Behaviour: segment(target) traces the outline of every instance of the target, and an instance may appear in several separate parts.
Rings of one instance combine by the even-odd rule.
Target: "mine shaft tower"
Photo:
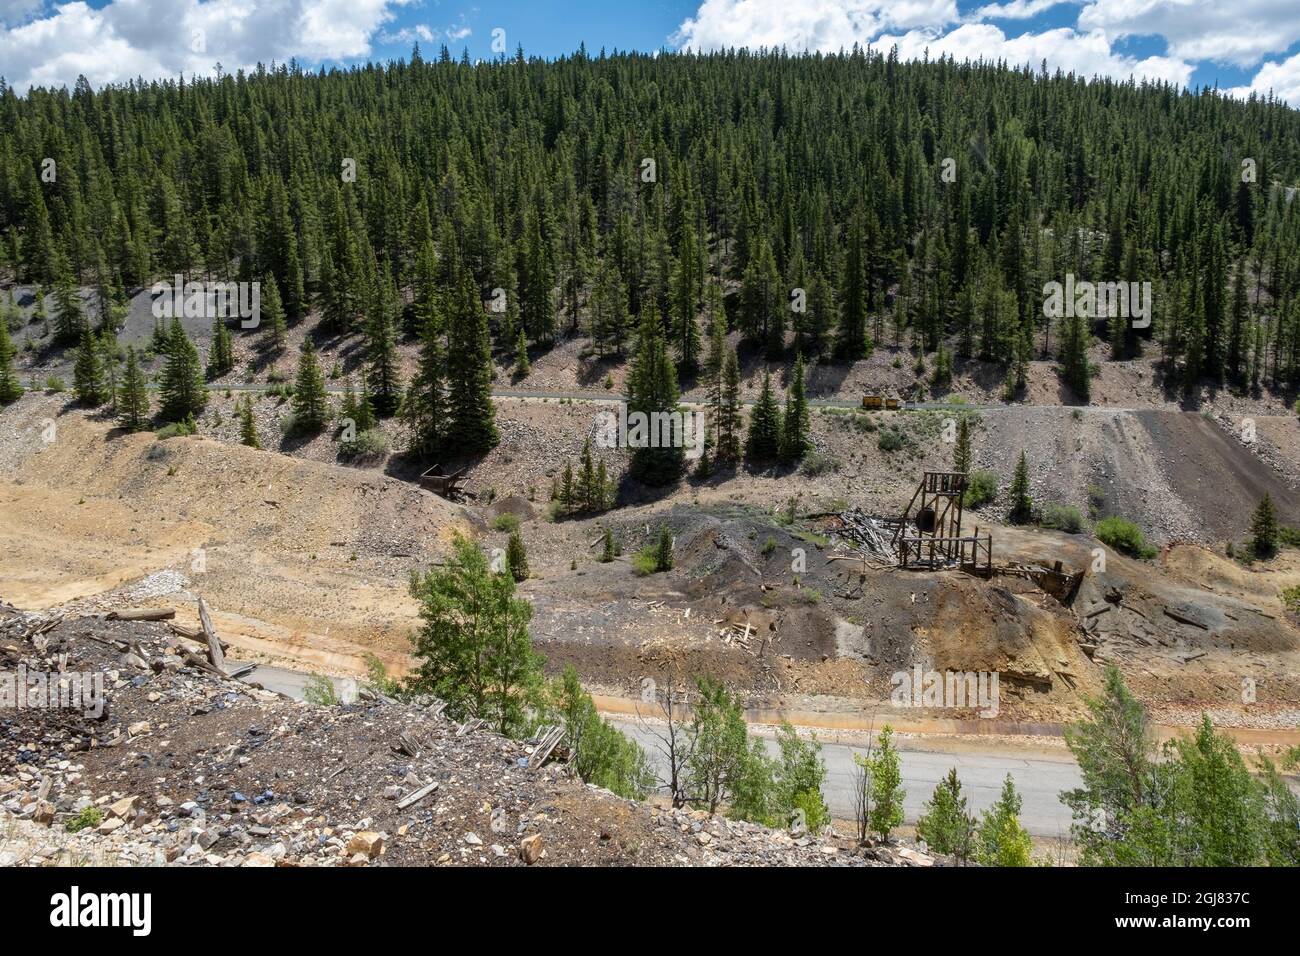
[[[902,515],[892,541],[901,568],[934,569],[956,566],[973,573],[988,575],[992,573],[991,548],[991,535],[980,536],[978,526],[970,536],[962,534],[963,500],[967,485],[967,474],[963,472],[926,472]]]

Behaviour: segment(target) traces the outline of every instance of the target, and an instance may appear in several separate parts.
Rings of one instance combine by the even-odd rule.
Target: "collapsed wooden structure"
[[[967,572],[987,577],[993,574],[991,533],[981,536],[978,525],[972,534],[965,535],[962,531],[964,494],[967,488],[967,475],[963,472],[933,472],[927,471],[897,523],[891,543],[896,554],[899,567],[931,570],[955,566]]]

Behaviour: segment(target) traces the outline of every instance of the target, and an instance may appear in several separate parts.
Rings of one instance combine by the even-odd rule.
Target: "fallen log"
[[[137,621],[152,621],[169,620],[175,617],[176,611],[172,608],[127,608],[111,611],[106,615],[106,620]]]
[[[215,670],[224,674],[224,653],[220,642],[217,637],[211,621],[207,606],[203,598],[199,596],[198,603],[199,615],[204,637],[207,643],[209,660]]]
[[[403,810],[417,803],[425,798],[437,789],[439,785],[437,782],[433,782],[412,792],[398,801],[396,805],[396,809]]]

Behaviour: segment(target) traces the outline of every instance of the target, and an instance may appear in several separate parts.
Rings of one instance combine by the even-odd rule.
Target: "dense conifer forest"
[[[368,400],[378,415],[404,414],[426,454],[444,440],[485,448],[496,441],[489,400],[492,353],[510,362],[573,333],[590,338],[592,351],[642,363],[629,378],[633,401],[648,409],[675,403],[679,384],[704,376],[717,396],[727,392],[727,330],[771,360],[854,361],[881,344],[913,348],[943,374],[957,357],[1003,362],[1009,399],[1023,386],[1029,359],[1051,357],[1082,401],[1101,340],[1114,360],[1157,349],[1168,388],[1188,390],[1206,380],[1238,389],[1292,392],[1300,385],[1300,202],[1289,201],[1300,176],[1300,113],[1279,103],[986,64],[912,62],[862,50],[837,56],[767,53],[575,55],[550,62],[517,56],[474,65],[447,52],[426,60],[416,48],[409,61],[312,74],[292,64],[203,80],[17,93],[0,87],[0,270],[54,295],[53,338],[73,348],[134,291],[162,277],[262,281],[272,317],[261,333],[282,344],[285,328],[318,314],[325,330],[364,341]],[[1151,282],[1153,317],[1147,328],[1113,315],[1044,317],[1044,282]],[[419,374],[401,382],[393,348],[403,340],[420,343]],[[82,308],[74,289],[92,287],[99,308]]]

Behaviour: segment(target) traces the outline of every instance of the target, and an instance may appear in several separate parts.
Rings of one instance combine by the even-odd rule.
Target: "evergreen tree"
[[[516,362],[513,376],[518,380],[528,377],[531,371],[529,360],[527,339],[523,328],[521,327],[515,344]]]
[[[301,347],[297,368],[292,403],[293,431],[302,434],[314,434],[323,429],[329,418],[329,404],[323,375],[314,343],[310,337],[305,338]]]
[[[1252,545],[1253,553],[1260,558],[1270,558],[1277,552],[1278,538],[1278,525],[1275,506],[1267,492],[1259,502],[1252,516],[1251,525]]]
[[[407,428],[408,442],[408,453],[418,460],[430,460],[438,454],[446,434],[447,424],[447,399],[445,391],[445,361],[437,319],[427,315],[422,332],[417,370],[405,394],[402,407],[402,418]]]
[[[14,368],[15,350],[10,335],[6,317],[0,316],[0,405],[13,404],[24,392]]]
[[[674,542],[671,530],[667,525],[663,525],[660,529],[654,552],[654,571],[659,572],[665,572],[671,570],[674,565]]]
[[[629,417],[632,413],[644,413],[649,430],[655,431],[656,416],[679,412],[676,370],[667,353],[658,313],[654,305],[650,303],[643,312],[636,354],[627,380]],[[664,485],[676,481],[681,473],[684,461],[684,435],[674,434],[666,447],[647,434],[645,443],[633,450],[630,471],[633,477],[649,485]],[[659,440],[662,436],[657,434],[652,437]]]
[[[787,463],[796,463],[801,461],[810,448],[810,416],[805,392],[803,356],[796,357],[782,423],[781,444],[781,460]]]
[[[770,373],[765,372],[761,391],[757,401],[751,412],[746,442],[745,456],[750,462],[762,464],[776,461],[780,455],[782,432],[781,413],[771,386]]]
[[[284,352],[287,341],[287,327],[285,311],[281,300],[276,281],[272,276],[268,276],[261,284],[260,295],[261,320],[267,328],[267,346],[273,352],[277,354]]]
[[[77,351],[74,367],[74,395],[78,401],[91,406],[99,406],[105,402],[105,388],[100,345],[87,325],[82,331],[80,344]]]
[[[423,624],[413,639],[416,667],[406,682],[409,692],[433,694],[447,703],[447,713],[455,720],[486,719],[495,731],[505,735],[521,732],[528,723],[530,704],[536,703],[542,680],[541,659],[532,649],[528,628],[532,612],[531,604],[515,597],[515,579],[510,573],[493,573],[486,556],[474,543],[457,533],[445,565],[412,576],[411,590],[419,605]]]
[[[958,419],[953,454],[953,471],[969,475],[972,463],[972,452],[970,431],[969,416],[963,415]]]
[[[219,316],[214,319],[212,334],[212,344],[206,371],[207,379],[219,378],[229,373],[234,368],[233,346],[231,334],[223,318]]]
[[[448,441],[459,451],[474,453],[486,452],[498,444],[499,438],[494,422],[495,412],[491,399],[493,370],[487,318],[468,273],[462,270],[458,285],[453,294],[453,308],[449,325],[447,370],[448,390]]]
[[[240,427],[241,443],[246,446],[254,448],[260,448],[253,412],[251,399],[246,395],[240,406]]]
[[[366,328],[366,378],[371,392],[373,408],[378,415],[385,417],[393,414],[401,402],[401,387],[399,361],[396,344],[395,302],[396,296],[391,277],[385,268],[382,276],[375,284],[376,291]]]
[[[509,573],[516,582],[522,582],[529,577],[529,569],[527,561],[525,546],[519,531],[515,530],[509,536],[506,552],[506,561]]]
[[[723,368],[723,381],[717,423],[716,456],[720,463],[733,464],[739,460],[741,453],[741,430],[743,426],[740,393],[739,367],[735,350],[728,348]]]
[[[1033,506],[1030,493],[1029,475],[1026,454],[1022,451],[1018,460],[1013,477],[1010,489],[1011,508],[1009,514],[1010,520],[1014,523],[1021,524],[1026,523],[1031,519]]]
[[[617,555],[613,534],[610,528],[606,527],[603,532],[602,537],[602,552],[600,560],[603,563],[608,563],[613,561]]]
[[[173,318],[167,338],[165,359],[160,387],[161,417],[168,422],[181,422],[200,413],[207,402],[208,394],[198,351],[184,330],[178,318]]]
[[[129,432],[137,432],[147,429],[150,407],[146,382],[133,346],[127,345],[126,363],[118,406],[118,419],[123,429]]]
[[[966,797],[962,793],[956,769],[952,768],[935,789],[916,825],[916,834],[934,850],[940,853],[953,856],[960,864],[968,861],[973,854],[976,822],[968,810]]]
[[[983,813],[976,837],[978,861],[986,866],[1017,867],[1029,866],[1033,841],[1018,821],[1022,803],[1010,773],[1005,778],[999,799],[992,808]]]

